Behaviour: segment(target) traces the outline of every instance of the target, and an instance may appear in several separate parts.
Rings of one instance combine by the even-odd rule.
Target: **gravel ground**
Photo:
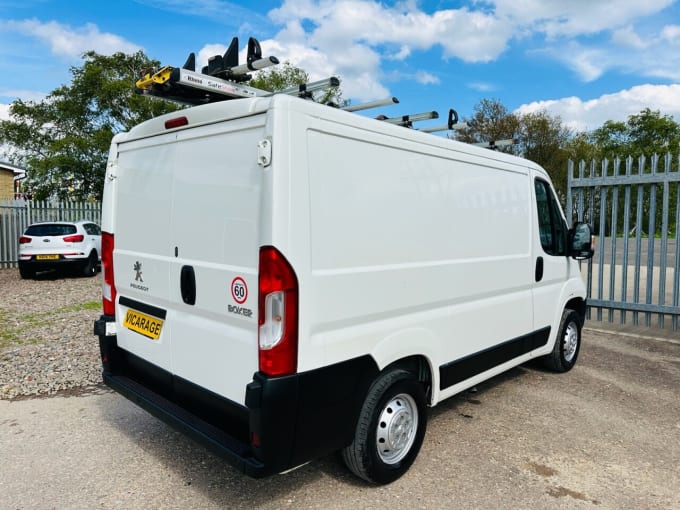
[[[101,312],[101,277],[85,278],[53,273],[39,274],[36,280],[21,280],[17,269],[0,269],[0,400],[10,400],[33,396],[44,396],[67,392],[80,392],[94,389],[101,384],[101,371],[98,342],[93,333],[93,322]]]

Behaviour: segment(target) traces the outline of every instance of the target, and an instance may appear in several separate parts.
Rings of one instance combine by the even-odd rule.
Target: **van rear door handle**
[[[180,286],[183,302],[189,305],[194,305],[196,297],[196,286],[194,268],[191,266],[184,265],[181,270],[180,281]]]
[[[542,280],[544,267],[544,263],[543,258],[539,256],[536,261],[535,272],[535,281],[538,282]]]

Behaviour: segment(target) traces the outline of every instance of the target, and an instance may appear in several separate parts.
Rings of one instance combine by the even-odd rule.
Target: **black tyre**
[[[86,262],[83,266],[82,271],[83,276],[90,277],[95,276],[97,272],[98,256],[94,251],[90,253],[90,254]]]
[[[576,363],[580,349],[581,341],[581,332],[582,326],[580,317],[574,310],[566,309],[563,313],[559,333],[552,352],[542,358],[545,367],[556,372],[565,372],[570,370]]]
[[[427,417],[424,387],[408,372],[401,369],[394,369],[383,374],[372,384],[365,401],[359,419],[352,444],[341,451],[341,455],[346,465],[353,473],[369,482],[377,484],[387,484],[402,476],[409,468],[417,456],[425,434]]]
[[[35,277],[35,270],[31,269],[25,267],[19,266],[20,277],[23,279],[31,279]]]

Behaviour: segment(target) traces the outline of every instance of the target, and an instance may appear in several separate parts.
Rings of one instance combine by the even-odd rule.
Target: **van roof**
[[[543,173],[546,173],[539,165],[523,158],[454,140],[413,129],[387,123],[362,115],[331,107],[311,101],[284,94],[277,94],[267,97],[245,98],[217,102],[183,109],[148,120],[132,128],[129,132],[116,135],[115,141],[119,143],[138,139],[192,127],[265,113],[269,109],[288,109],[333,122],[381,133],[438,148],[459,152],[489,160],[500,161],[525,168],[533,168]],[[186,117],[187,124],[177,127],[166,127],[166,121]]]

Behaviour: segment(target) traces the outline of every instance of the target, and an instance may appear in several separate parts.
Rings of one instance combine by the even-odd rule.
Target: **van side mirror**
[[[594,253],[594,238],[591,227],[587,223],[581,222],[576,222],[573,227],[568,233],[569,255],[576,260],[582,260],[591,258]]]

